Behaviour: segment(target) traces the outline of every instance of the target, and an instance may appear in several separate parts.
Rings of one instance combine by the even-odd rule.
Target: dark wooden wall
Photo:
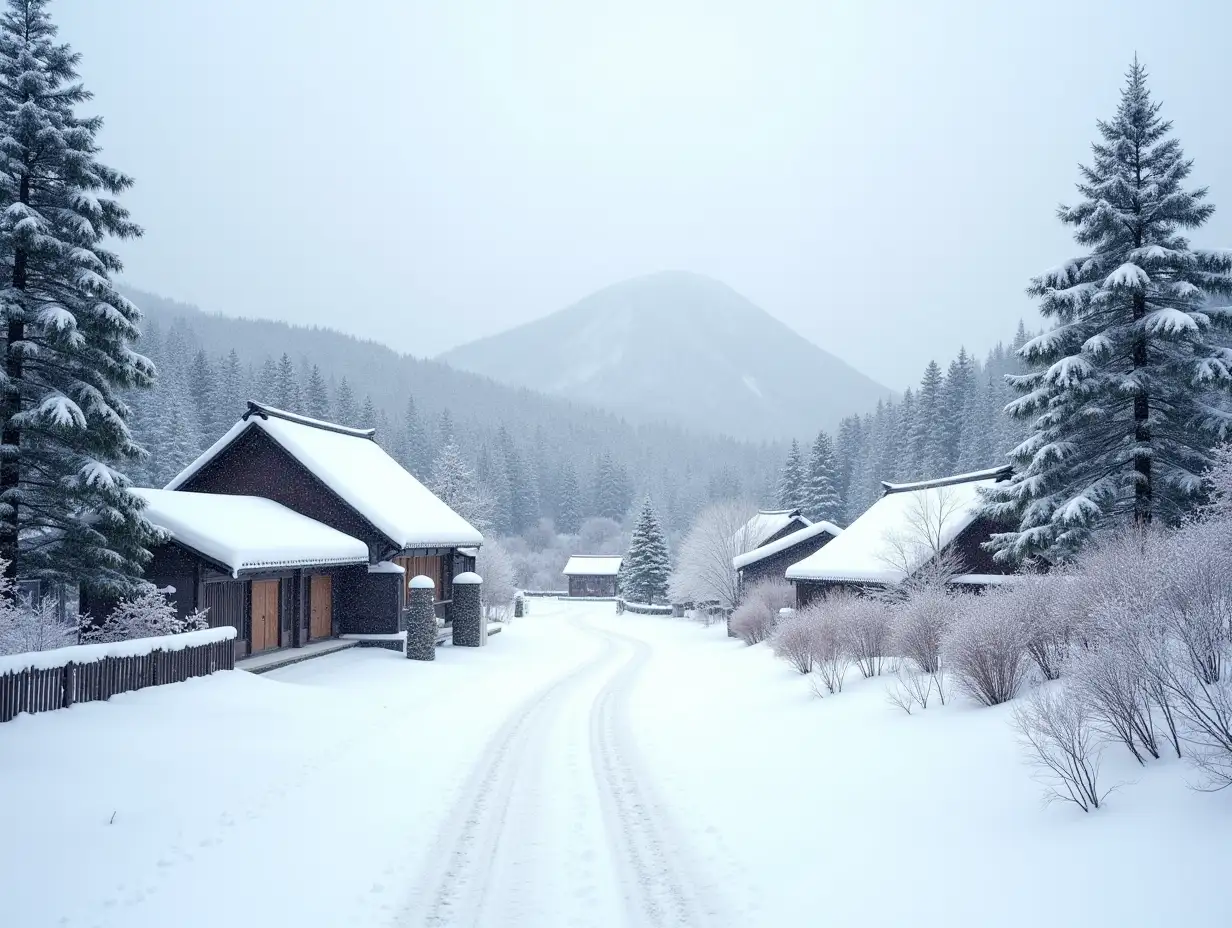
[[[403,630],[403,587],[406,581],[404,575],[399,573],[369,573],[365,565],[338,568],[333,573],[335,611],[334,622],[338,634],[391,634]]]
[[[569,585],[569,595],[577,597],[615,597],[617,593],[617,580],[616,576],[596,575],[576,575],[568,577]]]
[[[1007,531],[1006,527],[993,520],[981,517],[972,522],[954,541],[950,547],[958,554],[961,564],[960,573],[973,574],[1009,574],[1014,572],[1012,567],[995,561],[992,554],[982,548],[983,544],[989,541],[993,533]]]
[[[820,549],[833,538],[828,532],[822,532],[789,548],[742,568],[739,573],[741,589],[764,580],[771,579],[784,580],[787,568]]]

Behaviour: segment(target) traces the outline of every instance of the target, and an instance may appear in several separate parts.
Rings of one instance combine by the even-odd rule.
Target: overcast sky
[[[1087,158],[1097,119],[1112,116],[1124,70],[1136,50],[1152,71],[1152,86],[1220,211],[1195,242],[1232,247],[1232,122],[1228,110],[1232,3],[1104,0],[938,3],[801,0],[522,0],[365,0],[58,0],[51,9],[64,37],[83,53],[82,70],[104,128],[105,159],[138,180],[126,201],[147,235],[122,247],[128,283],[216,311],[331,326],[423,356],[546,314],[622,278],[675,267],[718,277],[815,342],[898,390],[912,383],[930,358],[946,361],[962,343],[981,354],[1036,312],[1022,292],[1029,277],[1068,256],[1074,246],[1053,212],[1072,197],[1077,162]]]

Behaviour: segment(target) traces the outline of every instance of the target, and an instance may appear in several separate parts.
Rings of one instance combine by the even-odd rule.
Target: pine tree
[[[628,507],[627,486],[627,479],[617,468],[609,452],[604,452],[596,462],[593,495],[593,511],[595,515],[619,521],[623,518]]]
[[[443,445],[451,441],[455,440],[455,429],[452,416],[450,410],[446,407],[442,411],[439,417],[437,430],[438,438],[438,445]]]
[[[353,427],[357,425],[359,414],[356,405],[354,393],[347,380],[344,376],[339,382],[335,397],[333,417],[337,424]]]
[[[843,517],[843,503],[835,487],[837,472],[833,444],[829,434],[822,430],[818,434],[813,444],[808,465],[803,508],[804,514],[812,521],[824,520],[839,524]]]
[[[480,489],[474,469],[464,458],[455,442],[449,440],[441,448],[433,463],[431,478],[428,485],[434,494],[481,532],[487,532],[492,526],[493,508],[491,498]]]
[[[668,581],[671,569],[667,546],[654,508],[647,497],[632,534],[630,547],[621,565],[621,595],[628,600],[641,603],[661,603],[666,600]]]
[[[580,489],[577,474],[572,462],[567,458],[562,465],[558,485],[557,508],[555,521],[557,530],[564,533],[573,534],[577,532],[581,523]]]
[[[803,508],[805,502],[805,486],[807,474],[798,441],[793,439],[789,453],[782,472],[778,487],[778,506],[787,509]]]
[[[118,465],[133,462],[141,453],[127,425],[129,411],[119,391],[149,386],[155,375],[153,364],[130,347],[138,337],[139,310],[116,290],[110,278],[122,268],[118,257],[103,246],[107,237],[135,238],[142,232],[116,198],[133,183],[129,177],[96,161],[101,118],[77,116],[74,109],[91,98],[77,78],[78,55],[55,39],[57,31],[46,11],[46,0],[10,0],[0,25],[0,260],[3,264],[4,368],[0,414],[0,557],[6,561],[5,575],[81,582],[111,593],[129,593],[139,572],[151,530]]]
[[[303,406],[304,413],[310,417],[321,420],[328,420],[330,415],[329,391],[325,380],[318,366],[313,364],[309,373],[304,391]]]
[[[300,413],[302,409],[298,379],[294,364],[288,354],[284,352],[277,363],[275,372],[273,396],[272,402],[278,407],[289,412]]]
[[[217,395],[217,375],[204,349],[198,349],[188,373],[188,391],[201,433],[205,435],[217,436],[221,434]]]
[[[375,428],[377,424],[377,419],[374,404],[371,395],[365,395],[364,401],[359,414],[358,421],[359,427],[367,429]]]
[[[1033,280],[1029,292],[1041,300],[1041,314],[1055,321],[1052,330],[1027,342],[1019,353],[1034,369],[1010,379],[1023,396],[1008,407],[1015,416],[1032,419],[1030,436],[1013,455],[1022,470],[991,496],[990,513],[1018,519],[1019,529],[994,538],[993,546],[1002,560],[1066,559],[1093,534],[1111,523],[1131,519],[1140,524],[1178,521],[1201,493],[1201,473],[1208,463],[1211,443],[1228,435],[1232,421],[1224,398],[1232,387],[1232,351],[1215,343],[1211,329],[1232,329],[1232,310],[1205,305],[1208,296],[1232,294],[1232,255],[1194,250],[1178,231],[1202,226],[1213,213],[1204,188],[1187,190],[1182,185],[1192,167],[1148,91],[1145,70],[1134,58],[1114,120],[1097,123],[1102,140],[1093,146],[1093,166],[1081,168],[1081,203],[1058,210],[1061,221],[1072,226],[1083,253]]]
[[[947,456],[943,450],[946,425],[942,416],[942,402],[943,380],[940,368],[936,361],[930,361],[921,380],[920,386],[915,398],[914,412],[910,422],[910,436],[913,469],[911,473],[903,475],[908,479],[931,479],[946,476],[948,472]]]
[[[219,408],[218,424],[222,427],[228,427],[242,415],[246,407],[246,394],[248,378],[235,349],[231,350],[220,365],[220,372],[217,391]]]
[[[421,479],[425,478],[430,468],[431,454],[427,432],[419,416],[414,397],[409,396],[403,422],[403,454],[402,463],[412,474]]]
[[[261,366],[256,375],[256,391],[258,395],[258,402],[275,406],[278,394],[278,372],[277,365],[272,356],[267,355],[264,359]]]
[[[959,451],[963,438],[965,417],[969,411],[973,393],[975,364],[964,348],[960,348],[958,355],[949,365],[941,392],[941,404],[939,412],[939,434],[936,446],[939,466],[938,477],[957,473]]]

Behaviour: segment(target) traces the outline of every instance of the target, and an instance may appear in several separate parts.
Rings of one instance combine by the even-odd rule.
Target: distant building
[[[776,532],[775,539],[733,558],[733,568],[737,571],[739,585],[742,590],[760,581],[772,579],[783,580],[788,567],[819,550],[841,534],[843,530],[830,522],[820,521],[788,533]]]
[[[831,542],[786,569],[786,578],[795,585],[797,604],[802,606],[833,588],[846,588],[859,591],[894,586],[917,574],[940,553],[952,552],[960,566],[951,584],[978,588],[1006,581],[1013,568],[996,562],[983,547],[993,533],[1006,529],[980,514],[982,503],[979,490],[1009,479],[1013,473],[1009,465],[1000,468],[906,484],[883,483],[884,495]]]
[[[798,508],[783,510],[761,510],[749,519],[733,538],[733,548],[742,554],[753,550],[811,525],[810,520],[803,516]]]
[[[563,571],[568,581],[568,596],[573,597],[596,598],[614,598],[617,594],[617,578],[622,562],[621,556],[593,555],[573,555],[569,559]]]

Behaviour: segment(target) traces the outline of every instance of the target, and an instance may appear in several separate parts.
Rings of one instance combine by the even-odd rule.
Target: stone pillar
[[[412,578],[409,584],[409,604],[407,622],[405,655],[408,659],[419,660],[434,660],[436,644],[437,630],[434,606],[434,582],[431,578],[420,575]]]
[[[481,603],[481,588],[482,580],[478,574],[471,572],[464,572],[453,579],[452,626],[452,642],[454,646],[469,647],[478,647],[487,644],[487,624],[484,618]]]

